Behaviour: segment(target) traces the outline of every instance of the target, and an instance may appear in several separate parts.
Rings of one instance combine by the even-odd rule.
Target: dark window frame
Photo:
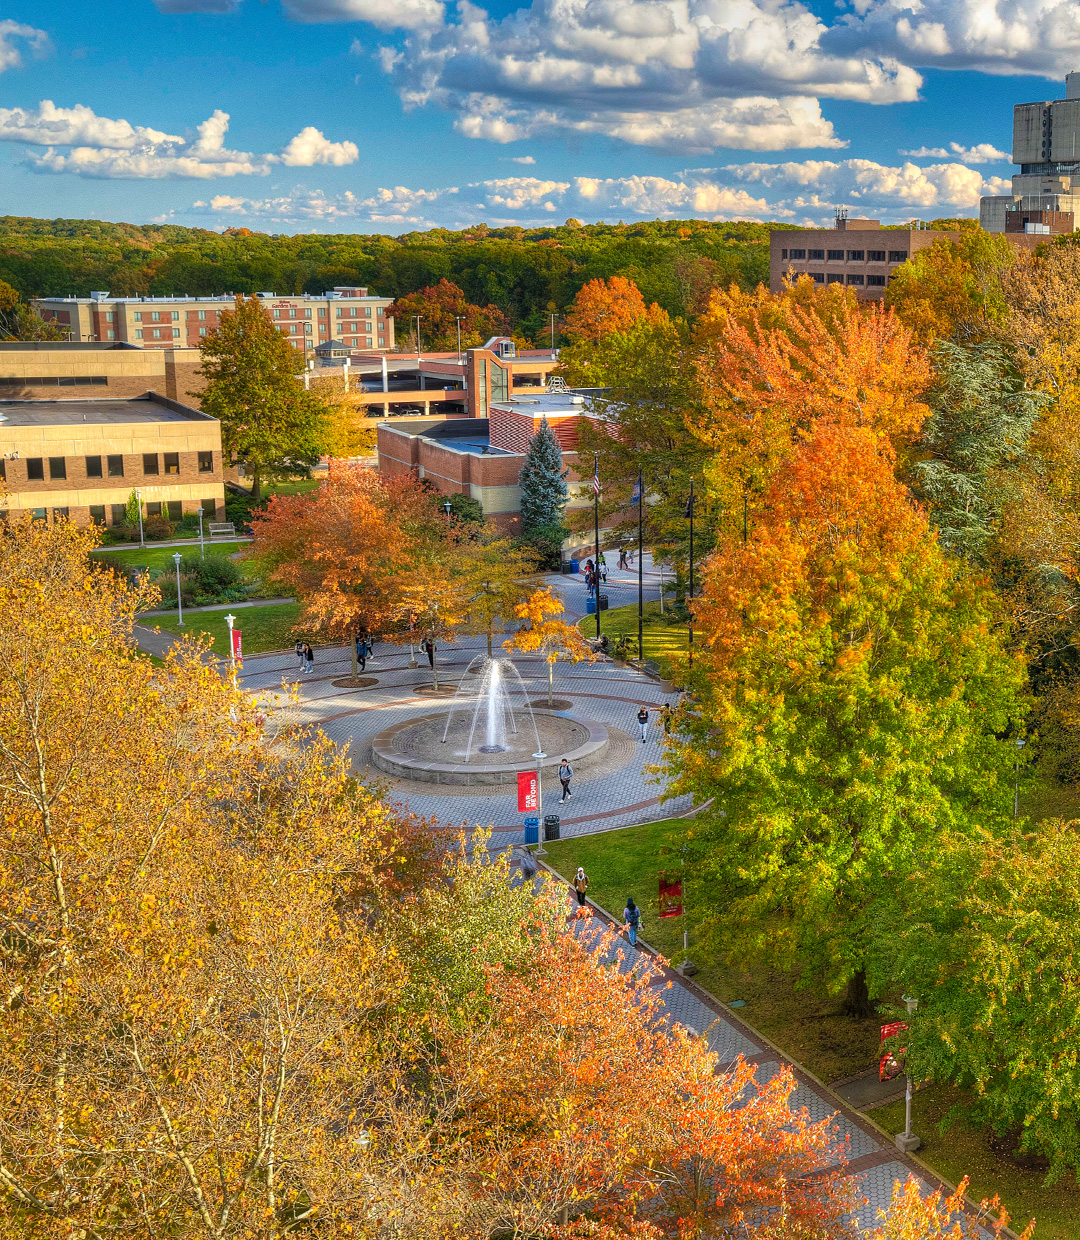
[[[893,263],[906,262],[908,259],[908,251],[889,251],[888,262]]]
[[[45,476],[44,471],[44,457],[26,458],[27,478],[28,481],[44,481]]]
[[[84,458],[87,478],[103,478],[103,467],[101,455],[88,455]]]
[[[124,460],[122,454],[107,454],[106,461],[107,477],[124,477]],[[119,468],[115,469],[118,461]]]
[[[827,250],[827,261],[843,261],[845,252],[844,250]]]
[[[867,261],[874,262],[882,262],[886,261],[886,251],[882,250],[869,250],[867,253]]]
[[[162,454],[163,456],[163,474],[172,476],[179,475],[180,471],[179,452],[166,452]]]
[[[854,262],[865,262],[865,250],[847,250],[847,261]]]
[[[142,453],[143,471],[144,476],[160,476],[159,464],[160,466],[159,453]]]
[[[66,457],[51,457],[49,459],[49,480],[67,480],[66,467]]]
[[[201,473],[214,473],[215,469],[214,462],[214,455],[213,450],[206,451],[200,450],[198,453],[198,471]]]

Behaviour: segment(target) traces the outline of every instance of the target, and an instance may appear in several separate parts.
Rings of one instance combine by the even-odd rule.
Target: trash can
[[[567,560],[563,560],[560,565],[561,571],[564,575],[572,573],[573,569],[571,561]]]
[[[597,602],[595,597],[590,595],[586,600],[586,614],[591,615],[595,615],[597,608]]]
[[[571,558],[570,563],[570,573],[580,573],[580,561],[576,558]]]
[[[525,834],[525,845],[539,844],[539,818],[534,816],[528,817],[524,820]]]
[[[552,841],[556,841],[560,839],[560,816],[557,814],[549,814],[544,816],[544,834],[545,842]]]
[[[600,610],[603,611],[609,609],[609,597],[605,594],[601,594],[599,597]]]

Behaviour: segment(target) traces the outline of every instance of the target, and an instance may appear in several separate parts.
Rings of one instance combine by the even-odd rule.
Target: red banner
[[[902,1048],[895,1054],[891,1051],[887,1051],[882,1057],[879,1063],[879,1082],[891,1080],[900,1075],[903,1071],[906,1048]]]
[[[908,1023],[901,1021],[895,1021],[881,1026],[881,1041],[883,1042],[889,1038],[895,1036],[899,1033],[908,1030]]]
[[[659,914],[660,918],[680,916],[683,912],[682,901],[682,884],[681,877],[669,877],[661,873],[659,877]]]
[[[536,811],[538,807],[538,773],[534,771],[518,772],[517,780],[518,794],[518,812]]]
[[[231,629],[232,655],[237,665],[242,667],[243,660],[242,649],[242,631],[235,629]]]

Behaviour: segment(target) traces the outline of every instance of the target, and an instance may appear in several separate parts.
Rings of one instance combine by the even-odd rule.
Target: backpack
[[[629,910],[630,915],[628,920],[628,924],[636,928],[638,926],[640,919],[640,908],[636,905],[633,909]]]

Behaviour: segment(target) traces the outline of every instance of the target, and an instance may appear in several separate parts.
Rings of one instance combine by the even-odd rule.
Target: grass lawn
[[[175,614],[150,617],[146,622],[147,627],[157,627],[175,633],[202,633],[213,639],[213,651],[224,656],[228,654],[227,626],[223,618],[231,611],[236,615],[236,626],[243,634],[243,650],[246,655],[291,648],[298,635],[292,627],[298,620],[301,610],[299,602],[255,607],[239,608],[224,605],[212,611],[187,612],[184,630],[179,628]]]
[[[644,604],[643,644],[645,658],[654,660],[660,665],[661,673],[666,675],[671,671],[668,655],[680,663],[687,653],[688,631],[685,623],[667,624],[667,614],[661,617],[658,600]],[[637,654],[637,602],[630,605],[611,609],[601,613],[601,634],[606,633],[613,645],[623,635],[631,641],[633,656]],[[579,622],[579,629],[586,637],[595,638],[595,616],[589,614]]]
[[[704,953],[693,928],[694,887],[684,888],[684,906],[691,921],[689,938],[690,956],[700,969],[694,980],[726,1003],[740,998],[747,1004],[740,1014],[786,1052],[827,1082],[853,1075],[876,1062],[880,1020],[852,1021],[842,1010],[840,999],[813,989],[797,989],[793,976],[780,970],[767,970],[748,960],[745,967],[731,967]],[[642,909],[642,937],[677,965],[682,959],[683,918],[658,918],[658,870],[677,868],[677,854],[662,857],[659,850],[670,841],[677,841],[687,824],[679,820],[667,820],[621,830],[574,838],[546,845],[549,864],[568,879],[581,864],[591,879],[590,896],[615,916],[620,916],[627,896],[632,895]]]
[[[969,1196],[976,1201],[998,1194],[1012,1217],[1012,1229],[1020,1233],[1032,1216],[1037,1220],[1036,1233],[1038,1240],[1076,1240],[1080,1235],[1080,1186],[1067,1175],[1050,1187],[1043,1187],[1044,1172],[1019,1167],[994,1153],[987,1145],[985,1134],[967,1123],[963,1116],[942,1134],[937,1126],[953,1106],[965,1103],[965,1095],[952,1087],[932,1085],[915,1092],[912,1107],[912,1129],[924,1143],[916,1153],[945,1178],[956,1184],[966,1173],[970,1178]],[[902,1132],[904,1125],[904,1105],[902,1101],[871,1111],[872,1118],[890,1133]]]
[[[173,567],[173,555],[179,550],[184,557],[198,552],[198,544],[196,540],[194,548],[187,547],[181,548],[149,545],[145,548],[121,550],[100,549],[92,553],[92,557],[108,565],[127,568],[143,568],[154,572]],[[206,546],[207,554],[231,555],[241,547],[249,544],[230,541],[211,543],[207,541]]]

